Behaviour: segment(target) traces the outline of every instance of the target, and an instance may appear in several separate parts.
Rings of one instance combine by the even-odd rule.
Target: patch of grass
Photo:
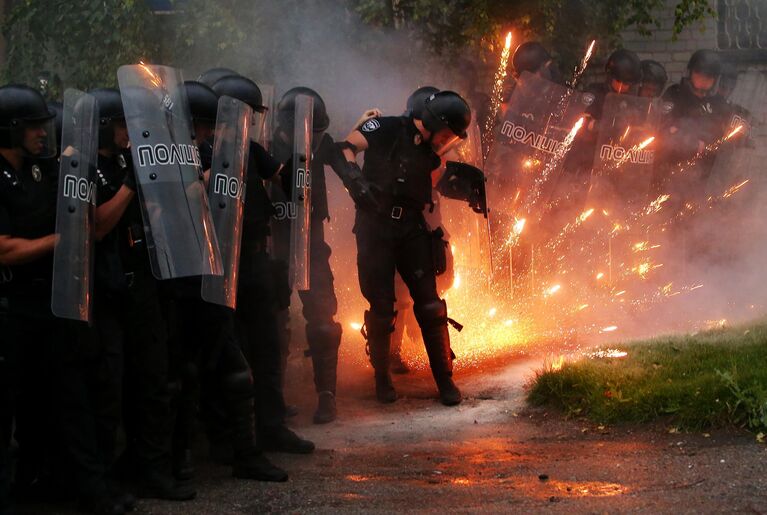
[[[600,423],[631,422],[645,422],[668,416],[680,428],[692,430],[715,426],[735,425],[756,430],[767,430],[767,320],[754,325],[713,330],[686,336],[659,338],[617,346],[629,354],[622,358],[585,358],[572,362],[566,362],[558,371],[549,366],[539,371],[529,387],[528,400],[532,405],[547,405],[560,408],[570,415],[585,415]]]

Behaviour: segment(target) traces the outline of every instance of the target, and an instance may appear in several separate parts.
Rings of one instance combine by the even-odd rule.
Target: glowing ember
[[[605,274],[603,272],[599,272],[596,276],[597,281],[598,280],[599,280],[603,279]]]
[[[561,370],[565,362],[565,358],[564,355],[560,355],[559,357],[553,360],[550,367],[552,372],[553,371],[555,372]]]
[[[526,221],[527,220],[523,218],[516,221],[513,227],[513,231],[515,235],[520,235],[524,229]]]
[[[357,331],[361,330],[362,326],[362,324],[357,322],[352,322],[348,325],[354,330]]]
[[[618,328],[619,327],[612,325],[614,326],[608,326],[602,329],[601,331],[604,332],[613,332],[617,330]]]
[[[493,307],[488,311],[488,315],[489,317],[493,317],[495,316],[497,312],[497,308]]]
[[[561,284],[556,284],[547,289],[545,293],[547,295],[553,295],[558,292],[561,288]]]
[[[578,218],[581,223],[582,223],[587,219],[593,214],[594,210],[593,208],[590,209],[580,214]]]

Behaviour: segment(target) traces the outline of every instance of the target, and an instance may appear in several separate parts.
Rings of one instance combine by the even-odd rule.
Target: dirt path
[[[672,434],[662,425],[650,427],[601,427],[582,421],[567,421],[559,414],[525,408],[523,384],[539,361],[520,361],[489,374],[463,374],[459,379],[467,399],[459,408],[446,408],[435,402],[432,383],[425,373],[397,378],[398,391],[406,397],[391,406],[381,406],[374,401],[370,377],[359,375],[342,383],[340,394],[340,421],[326,426],[312,426],[310,398],[293,424],[300,434],[317,442],[318,450],[312,457],[276,455],[272,459],[290,472],[291,478],[287,484],[266,484],[229,479],[226,467],[206,466],[201,471],[198,499],[192,503],[142,502],[140,512],[179,514],[230,514],[274,512],[314,512],[318,513],[419,511],[434,512],[609,512],[678,513],[725,512],[767,513],[767,450],[748,433],[718,431],[705,434]]]
[[[356,365],[343,376],[339,392],[340,420],[322,427],[310,424],[314,398],[308,385],[295,385],[289,399],[299,404],[301,414],[291,424],[302,435],[316,442],[318,449],[312,456],[271,455],[272,460],[289,471],[291,480],[283,485],[233,480],[227,467],[199,463],[198,498],[189,504],[141,500],[137,513],[160,514],[247,514],[273,512],[309,513],[386,513],[412,511],[441,513],[502,512],[603,513],[629,512],[652,513],[767,513],[767,449],[746,432],[716,431],[706,434],[670,433],[664,424],[649,426],[603,427],[581,420],[565,420],[559,413],[525,407],[524,384],[542,361],[520,357],[511,364],[482,372],[462,372],[457,378],[467,400],[455,409],[438,404],[432,380],[425,372],[394,378],[402,399],[385,407],[374,401],[371,373]],[[50,506],[20,506],[19,514],[72,513]],[[307,379],[308,370],[294,367],[292,376]]]

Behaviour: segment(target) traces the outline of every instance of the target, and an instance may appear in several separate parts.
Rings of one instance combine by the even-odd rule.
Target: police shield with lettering
[[[314,98],[310,96],[301,94],[296,96],[293,135],[292,174],[292,206],[295,210],[295,216],[291,218],[291,233],[289,267],[291,286],[300,291],[310,290],[310,238],[311,216],[311,176],[312,142]]]
[[[243,214],[246,190],[246,176],[252,126],[250,122],[253,118],[255,112],[246,104],[229,96],[223,96],[219,99],[208,194],[213,222],[220,247],[223,272],[221,276],[205,275],[202,282],[202,298],[209,302],[236,309],[237,289]]]
[[[495,130],[495,143],[488,155],[485,168],[494,257],[493,268],[509,269],[509,243],[515,239],[514,231],[520,226],[519,221],[525,219],[530,223],[532,218],[540,217],[550,191],[560,176],[580,119],[594,97],[568,88],[524,71],[519,78],[504,116]]]
[[[623,94],[608,93],[604,102],[595,151],[592,175],[590,198],[604,205],[607,199],[623,209],[637,208],[645,202],[648,196],[655,155],[655,138],[660,120],[659,100]]]
[[[51,303],[52,312],[59,317],[90,322],[91,318],[91,307],[93,284],[95,199],[96,191],[94,178],[96,168],[98,145],[97,105],[94,96],[72,89],[67,89],[64,96],[61,155],[56,218],[56,230],[57,240],[54,252],[53,281]]]
[[[193,143],[191,119],[181,72],[171,67],[139,64],[122,66],[117,73],[129,132],[140,201],[153,274],[159,279],[204,275],[219,275],[223,273],[218,245],[205,190],[198,147]]]

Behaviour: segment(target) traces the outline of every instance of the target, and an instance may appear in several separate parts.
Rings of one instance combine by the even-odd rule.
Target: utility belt
[[[423,211],[425,206],[412,202],[401,199],[394,199],[390,198],[380,201],[378,208],[373,212],[378,216],[400,222],[415,221],[420,221],[424,219]]]

